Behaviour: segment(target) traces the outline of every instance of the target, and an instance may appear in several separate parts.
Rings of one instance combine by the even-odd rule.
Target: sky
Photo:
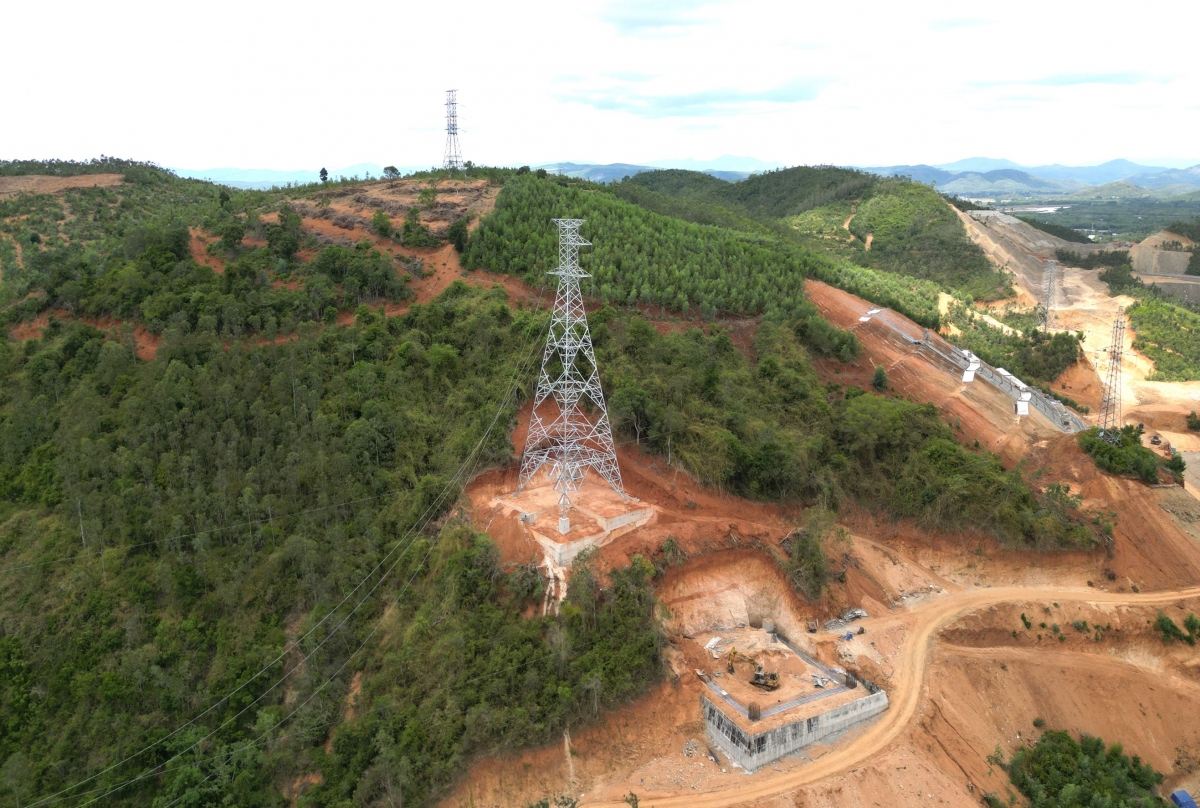
[[[126,157],[181,168],[239,167],[293,170],[371,162],[404,166],[440,165],[444,146],[444,90],[457,88],[462,156],[479,164],[638,163],[737,155],[777,164],[891,165],[948,162],[972,156],[1004,157],[1025,164],[1090,165],[1119,157],[1171,167],[1200,163],[1200,63],[1195,58],[1200,2],[996,3],[625,0],[602,3],[249,0],[175,0],[171,2],[0,0],[7,35],[0,53],[6,108],[0,119],[0,159]]]

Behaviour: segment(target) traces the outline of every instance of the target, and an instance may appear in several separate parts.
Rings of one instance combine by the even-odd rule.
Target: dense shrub
[[[1056,259],[1066,265],[1090,270],[1102,267],[1116,267],[1130,264],[1129,252],[1125,250],[1107,250],[1092,252],[1085,255],[1080,253],[1060,248],[1056,250]]]
[[[407,211],[401,233],[401,242],[406,246],[410,247],[421,248],[437,246],[439,242],[426,225],[422,224],[419,218],[419,211],[417,207],[412,207]]]
[[[1175,221],[1168,225],[1165,229],[1171,233],[1182,236],[1196,242],[1200,242],[1200,216],[1189,221],[1179,220]]]
[[[1079,441],[1081,446],[1086,453],[1092,456],[1097,467],[1104,471],[1121,476],[1136,477],[1148,483],[1157,483],[1159,460],[1157,455],[1141,443],[1141,429],[1134,425],[1127,425],[1118,430],[1116,443],[1110,443],[1102,437],[1098,428],[1093,428],[1080,433]]]
[[[723,332],[708,336],[697,330],[663,336],[639,318],[623,322],[612,309],[593,314],[593,329],[615,429],[696,475],[702,482],[755,498],[796,501],[833,506],[850,499],[898,517],[912,517],[928,525],[954,529],[985,528],[1008,543],[1030,547],[1089,546],[1100,538],[1082,523],[1077,504],[1034,493],[1018,472],[1006,472],[993,454],[972,452],[957,444],[933,407],[870,394],[842,395],[824,390],[791,324],[763,323],[755,345],[758,366],[750,366]]]
[[[783,549],[786,554],[782,564],[785,576],[792,587],[810,601],[815,601],[820,598],[829,579],[828,563],[822,544],[833,528],[835,516],[826,510],[811,515],[805,528],[794,532],[783,542]]]
[[[1154,625],[1156,630],[1160,632],[1164,643],[1170,643],[1178,640],[1194,646],[1197,638],[1197,618],[1193,615],[1189,615],[1189,620],[1184,622],[1189,630],[1186,634],[1169,616],[1160,611],[1157,616]]]
[[[376,210],[372,217],[371,224],[372,230],[378,235],[385,238],[391,236],[393,229],[391,221],[386,212],[382,210]]]
[[[472,217],[468,215],[459,218],[451,224],[447,231],[447,239],[455,248],[460,254],[465,250],[468,238],[468,228]]]
[[[1055,223],[1042,221],[1031,216],[1015,216],[1020,220],[1035,228],[1066,241],[1078,243],[1091,243],[1090,239],[1079,231]]]
[[[1064,332],[1049,333],[1034,328],[1021,334],[1008,334],[977,317],[966,306],[956,305],[950,310],[950,320],[961,332],[952,338],[955,343],[969,350],[991,365],[1007,369],[1027,383],[1052,382],[1082,356],[1081,335]]]
[[[1137,757],[1129,758],[1118,743],[1107,748],[1101,739],[1084,735],[1077,741],[1066,731],[1045,731],[1035,745],[1019,747],[1005,768],[1013,785],[1028,799],[1031,808],[1091,808],[1096,805],[1117,808],[1141,808],[1166,804],[1156,793],[1163,776]]]

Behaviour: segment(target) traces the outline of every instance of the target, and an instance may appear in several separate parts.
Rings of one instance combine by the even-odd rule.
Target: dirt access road
[[[1086,588],[1047,587],[1008,587],[951,593],[913,609],[916,622],[895,668],[896,672],[889,695],[890,706],[881,719],[846,747],[838,749],[799,769],[778,774],[762,771],[752,780],[739,779],[736,786],[706,793],[686,792],[648,793],[639,795],[640,801],[655,808],[721,808],[744,805],[780,796],[797,788],[850,769],[881,753],[902,735],[916,717],[920,708],[933,644],[939,632],[953,621],[974,609],[1033,598],[1041,600],[1056,598],[1060,601],[1133,606],[1151,606],[1166,605],[1200,597],[1200,586],[1181,590],[1139,594],[1104,592]],[[621,798],[586,800],[581,805],[597,808],[621,808],[627,804]]]

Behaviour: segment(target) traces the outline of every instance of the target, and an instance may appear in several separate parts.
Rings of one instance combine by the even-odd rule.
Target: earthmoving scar
[[[752,685],[768,690],[776,690],[780,685],[778,673],[774,671],[766,672],[761,664],[758,663],[753,659],[739,652],[732,646],[726,656],[727,664],[727,674],[735,674],[735,663],[740,661],[755,664],[755,670],[749,682]]]

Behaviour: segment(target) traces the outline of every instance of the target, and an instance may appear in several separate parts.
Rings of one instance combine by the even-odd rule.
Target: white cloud
[[[1069,4],[1015,3],[963,13],[961,4],[742,2],[623,2],[585,6],[549,2],[425,4],[354,0],[334,5],[309,2],[39,2],[7,0],[3,16],[8,36],[0,53],[0,70],[9,78],[0,130],[0,157],[92,157],[103,152],[192,168],[226,165],[296,169],[367,162],[402,165],[435,164],[442,157],[443,90],[458,87],[463,155],[478,162],[512,164],[574,160],[634,162],[736,153],[778,162],[881,164],[941,162],[974,155],[1002,156],[1025,163],[1084,163],[1154,154],[1200,159],[1200,73],[1193,56],[1200,5],[1146,2],[1117,19]]]

